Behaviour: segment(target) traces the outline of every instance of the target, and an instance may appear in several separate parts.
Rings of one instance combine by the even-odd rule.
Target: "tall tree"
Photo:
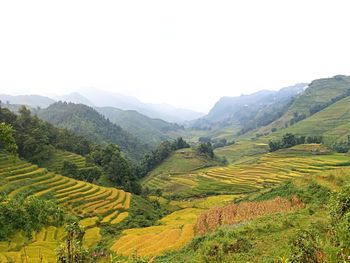
[[[8,153],[13,155],[17,155],[17,147],[15,139],[13,135],[14,133],[13,127],[3,122],[1,123],[0,124],[0,149],[4,150]]]

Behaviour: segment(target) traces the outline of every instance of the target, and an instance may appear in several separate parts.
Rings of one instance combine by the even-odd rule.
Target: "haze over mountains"
[[[233,97],[222,97],[214,106],[206,116],[189,110],[181,109],[166,105],[144,103],[133,97],[101,91],[91,88],[86,89],[66,95],[57,96],[53,99],[37,95],[22,95],[18,96],[0,95],[0,99],[4,102],[8,101],[12,104],[25,104],[34,108],[39,107],[43,109],[37,113],[43,114],[53,108],[44,109],[57,100],[71,102],[77,104],[83,104],[93,108],[96,112],[92,114],[102,114],[106,120],[110,121],[136,138],[153,147],[163,141],[184,133],[183,129],[202,131],[208,131],[210,136],[222,133],[223,129],[230,134],[230,138],[236,137],[255,130],[260,134],[268,134],[274,131],[285,128],[299,122],[349,95],[350,78],[341,74],[333,77],[315,80],[310,83],[299,83],[276,91],[262,90],[252,94]],[[70,109],[64,109],[67,104],[60,104],[59,112],[66,111],[70,112]],[[51,111],[50,115],[58,114]]]
[[[39,95],[18,95],[16,96],[1,94],[0,99],[4,102],[8,101],[12,104],[25,104],[32,107],[39,107],[44,108],[55,102],[60,100],[70,102],[83,104],[94,107],[113,107],[124,110],[135,110],[149,117],[162,119],[169,122],[176,122],[180,123],[198,118],[204,116],[204,114],[190,110],[178,108],[167,104],[160,104],[144,103],[133,97],[92,88],[85,88],[69,94],[52,96],[52,98]]]

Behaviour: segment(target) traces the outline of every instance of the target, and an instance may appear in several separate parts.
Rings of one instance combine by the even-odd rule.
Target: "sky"
[[[350,18],[350,1],[346,0],[302,0],[240,0],[220,1],[193,0],[127,1],[51,0],[35,1],[0,0],[0,93],[25,94],[63,94],[89,87],[135,96],[144,102],[165,103],[206,113],[220,97],[247,94],[263,89],[276,89],[302,82],[309,82],[320,77],[329,77],[339,74],[350,75],[350,36],[349,32]]]

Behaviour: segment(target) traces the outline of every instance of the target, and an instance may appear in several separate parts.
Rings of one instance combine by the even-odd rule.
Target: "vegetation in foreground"
[[[215,230],[195,238],[184,248],[177,252],[172,252],[156,258],[153,262],[298,262],[303,263],[308,262],[312,263],[319,262],[347,262],[350,255],[350,246],[349,231],[350,223],[348,219],[350,211],[349,202],[350,191],[348,169],[341,171],[333,172],[326,176],[313,177],[306,180],[299,179],[276,188],[265,193],[250,197],[254,201],[272,200],[278,196],[291,199],[297,196],[306,205],[294,211],[275,213],[250,220],[243,219],[233,224],[222,225]],[[333,191],[338,188],[341,191]]]

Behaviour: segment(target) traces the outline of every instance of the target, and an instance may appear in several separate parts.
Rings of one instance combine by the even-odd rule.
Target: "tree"
[[[77,179],[78,173],[78,166],[70,161],[64,160],[62,167],[62,174],[73,178]]]
[[[295,146],[297,144],[297,140],[295,135],[291,133],[285,133],[287,134],[283,135],[282,142],[283,147],[285,148],[289,148]]]
[[[17,147],[16,142],[13,135],[14,131],[12,126],[3,122],[1,123],[0,124],[0,149],[2,149],[6,152],[12,155],[17,155]]]
[[[65,229],[67,234],[65,243],[61,244],[57,250],[58,262],[61,263],[80,263],[87,262],[89,259],[88,255],[88,251],[84,248],[82,244],[85,231],[77,222],[74,222],[66,225]]]
[[[197,153],[201,155],[205,155],[209,157],[209,158],[213,158],[214,156],[214,154],[212,146],[210,142],[206,143],[202,143],[199,145],[197,149]]]
[[[116,186],[121,187],[128,191],[131,191],[135,193],[139,193],[141,188],[136,181],[132,168],[129,162],[124,157],[121,152],[120,148],[117,145],[111,144],[106,147],[98,147],[90,154],[89,158],[96,164],[101,166],[108,179]]]
[[[180,138],[177,138],[173,144],[174,149],[178,149],[189,148],[190,146],[182,137],[178,137]]]

